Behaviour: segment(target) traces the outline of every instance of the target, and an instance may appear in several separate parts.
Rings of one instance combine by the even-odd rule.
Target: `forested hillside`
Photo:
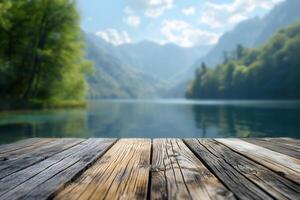
[[[160,83],[159,81],[151,76],[139,71],[136,69],[125,64],[120,60],[112,55],[110,55],[108,49],[105,49],[104,43],[100,43],[102,40],[93,37],[96,37],[85,33],[85,38],[87,46],[86,48],[87,54],[87,58],[93,62],[95,67],[93,74],[87,76],[87,80],[89,85],[89,89],[88,98],[92,99],[101,98],[132,98],[153,97],[157,88],[159,87]]]
[[[300,82],[300,20],[289,27],[278,32],[266,43],[261,47],[253,49],[245,49],[240,44],[232,54],[225,59],[223,64],[219,65],[214,69],[209,69],[203,62],[201,68],[197,69],[195,79],[191,84],[186,94],[187,98],[204,99],[219,99],[223,98],[230,99],[300,99],[300,92],[299,88]]]
[[[87,87],[85,76],[91,69],[91,64],[85,58],[84,51],[79,24],[79,16],[74,1],[64,0],[43,0],[35,1],[19,0],[17,1],[11,0],[0,1],[0,94],[1,98],[52,101],[60,101],[65,100],[80,101],[85,99]]]
[[[246,48],[252,48],[257,47],[261,45],[265,42],[275,33],[282,28],[284,28],[300,19],[300,11],[299,13],[300,1],[298,0],[287,0],[282,2],[277,5],[268,13],[262,17],[257,17],[243,21],[238,24],[231,30],[223,34],[216,45],[204,56],[199,55],[199,59],[192,65],[183,73],[177,79],[181,82],[169,90],[168,96],[174,97],[181,96],[183,97],[188,85],[188,80],[192,79],[195,69],[201,66],[201,63],[204,62],[210,68],[214,68],[217,64],[221,64],[224,59],[229,53],[235,49],[238,44],[239,44]]]

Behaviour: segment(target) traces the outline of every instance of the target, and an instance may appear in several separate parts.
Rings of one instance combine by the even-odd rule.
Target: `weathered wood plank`
[[[203,160],[222,182],[240,199],[272,199],[271,197],[246,178],[235,169],[228,163],[227,158],[224,158],[220,155],[215,153],[214,149],[210,149],[210,146],[206,145],[206,140],[188,139],[184,141],[202,161]]]
[[[151,175],[152,178],[151,183],[151,199],[224,199],[235,199],[232,193],[224,187],[222,183],[215,177],[193,153],[189,149],[180,139],[155,139],[153,143],[153,169]]]
[[[289,146],[290,145],[285,145],[284,143],[276,142],[271,140],[259,139],[254,139],[250,138],[248,139],[243,139],[244,141],[257,145],[261,146],[274,151],[290,156],[295,158],[300,159],[300,145],[298,148]]]
[[[9,159],[0,161],[0,179],[1,179],[7,176],[23,169],[27,167],[35,164],[62,151],[66,149],[70,148],[78,144],[84,140],[82,139],[59,139],[61,140],[54,141],[49,143],[44,146],[39,147],[28,153],[23,154],[19,156],[15,159]]]
[[[265,167],[256,163],[253,161],[233,151],[229,148],[211,139],[190,139],[185,141],[201,159],[205,161],[209,167],[228,188],[230,188],[239,199],[292,199],[290,200],[299,198],[300,186],[291,181],[282,177]],[[270,195],[266,195],[267,192]]]
[[[265,148],[244,141],[240,139],[215,139],[219,142],[253,160],[273,170],[279,174],[299,184],[300,184],[300,160]]]
[[[20,141],[14,144],[0,146],[0,156],[9,158],[0,160],[0,199],[47,199],[51,197],[58,199],[144,199],[148,198],[153,199],[213,199],[300,199],[300,172],[299,148],[300,141],[286,138],[269,138],[244,140],[234,139],[215,139],[187,140],[183,141],[178,139],[155,139],[153,146],[153,166],[149,177],[151,144],[150,140],[142,139],[123,139],[114,144],[115,140],[101,140],[96,139],[82,140],[73,140],[73,146],[68,138],[66,143],[63,139],[43,139],[35,138],[31,140]]]
[[[283,144],[299,148],[300,146],[300,141],[299,139],[284,137],[280,137],[278,138],[263,138],[266,140],[270,140],[274,142],[276,142],[283,143]]]
[[[13,174],[5,178],[0,181],[1,188],[0,189],[0,199],[8,199],[12,200],[17,199],[47,199],[57,190],[61,188],[73,178],[88,167],[91,163],[101,156],[113,143],[115,139],[89,139],[73,147],[51,157],[28,168]]]
[[[288,148],[291,148],[295,150],[300,151],[300,140],[289,138],[261,138],[262,140],[269,141],[273,143],[277,143],[282,145]]]
[[[14,149],[9,151],[0,151],[0,161],[12,160],[24,155],[25,154],[29,153],[36,150],[36,148],[38,148],[44,146],[49,143],[52,142],[59,140],[60,139],[56,139],[48,138],[46,139],[41,139],[33,140],[31,144],[29,142],[28,146],[24,146],[21,148]]]
[[[148,183],[150,164],[151,140],[147,139],[123,139],[119,141],[102,157],[90,168],[85,172],[76,180],[63,190],[56,195],[55,199],[123,199],[146,199]]]
[[[0,145],[0,152],[2,153],[6,153],[12,151],[13,151],[24,148],[25,147],[31,146],[32,144],[41,140],[40,138],[30,138],[28,139],[20,140],[20,141],[13,143],[2,145]]]

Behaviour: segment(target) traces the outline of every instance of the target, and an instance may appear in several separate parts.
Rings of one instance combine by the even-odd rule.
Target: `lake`
[[[80,137],[84,138],[95,137],[145,137],[150,138],[173,137],[186,138],[195,137],[199,138],[206,137],[287,137],[300,138],[300,101],[199,101],[177,100],[99,100],[95,101],[90,101],[87,108],[77,109],[66,109],[35,111],[27,111],[5,112],[0,113],[0,144],[7,143],[26,138],[35,137]]]

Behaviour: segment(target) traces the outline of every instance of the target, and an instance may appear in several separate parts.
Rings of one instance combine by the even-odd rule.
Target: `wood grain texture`
[[[21,149],[25,147],[31,146],[32,144],[36,142],[41,141],[41,139],[39,138],[31,138],[27,139],[21,140],[20,141],[13,143],[6,144],[2,145],[0,145],[0,151],[1,153],[5,153]]]
[[[27,153],[22,154],[14,159],[10,159],[0,161],[0,180],[5,177],[10,175],[25,168],[35,164],[62,151],[66,149],[70,148],[78,144],[84,140],[81,139],[60,139],[36,148],[32,151]]]
[[[300,184],[300,160],[265,148],[244,141],[240,139],[215,139],[219,142],[227,146],[237,152],[269,168],[276,172],[280,175],[285,177],[299,184]]]
[[[235,199],[232,193],[224,187],[222,183],[214,176],[192,152],[188,148],[180,139],[154,139],[153,144],[153,167],[151,175],[151,199]]]
[[[74,178],[77,175],[84,170],[94,161],[98,158],[112,145],[115,140],[113,139],[89,139],[79,144],[40,162],[25,169],[17,172],[1,180],[0,181],[0,191],[0,199],[8,199],[12,200],[17,199],[46,199],[53,195],[52,194]]]
[[[294,147],[298,149],[299,151],[300,147],[300,141],[299,139],[291,138],[282,137],[278,138],[264,138],[262,139],[274,142],[277,142],[285,145]]]
[[[275,140],[275,141],[271,139],[243,139],[244,141],[257,145],[261,146],[274,151],[287,155],[293,157],[297,159],[300,159],[300,145],[299,147],[295,147],[290,145],[285,145],[287,144],[285,143],[289,141],[282,142]]]
[[[151,139],[121,139],[100,159],[90,168],[77,179],[67,187],[56,195],[55,199],[111,199],[146,199],[147,193],[149,175],[150,163],[151,143]]]
[[[280,144],[286,147],[291,148],[295,150],[300,151],[300,140],[296,139],[288,138],[259,138],[266,141],[270,141],[271,143]]]
[[[222,181],[228,188],[230,188],[239,199],[292,199],[297,199],[299,196],[300,186],[297,184],[282,177],[265,167],[256,163],[249,159],[233,151],[227,147],[211,139],[190,139],[185,141],[201,159],[205,161],[209,167]]]
[[[150,139],[123,139],[119,140],[113,139],[48,139],[34,138],[0,146],[0,158],[0,200],[30,199],[71,199],[180,199],[255,199],[259,200],[280,199],[300,199],[300,179],[299,140],[284,138],[236,139],[154,139],[152,145]]]
[[[42,147],[52,142],[59,140],[60,139],[55,139],[49,138],[45,139],[35,138],[32,140],[26,140],[28,144],[28,145],[20,147],[14,146],[16,147],[8,151],[1,151],[0,149],[0,161],[14,160],[15,159],[31,152],[35,151],[37,148]],[[15,145],[11,145],[12,147]]]

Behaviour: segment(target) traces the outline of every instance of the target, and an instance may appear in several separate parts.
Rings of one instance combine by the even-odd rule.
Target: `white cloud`
[[[168,10],[172,9],[174,5],[174,0],[127,0],[128,3],[133,9],[144,12],[145,16],[148,17],[152,18],[156,18],[162,15]]]
[[[131,8],[132,7],[126,6],[123,11],[125,15],[123,18],[123,21],[128,25],[132,27],[136,27],[135,28],[139,26],[141,22],[141,20],[139,16],[135,15],[135,11]]]
[[[173,0],[149,0],[148,3],[147,8],[145,14],[147,16],[152,18],[156,18],[160,16],[165,13],[165,12],[173,7]]]
[[[239,22],[248,18],[251,13],[255,12],[256,9],[261,8],[267,10],[271,9],[274,5],[284,0],[234,0],[233,2],[229,3],[222,3],[224,4],[217,3],[207,2],[204,7],[203,13],[200,19],[201,23],[209,25],[212,28],[218,28],[223,27],[229,24],[235,24]]]
[[[200,20],[201,23],[209,25],[212,28],[219,28],[223,26],[224,26],[224,22],[221,21],[223,20],[218,19],[218,18],[215,13],[216,12],[213,12],[209,10],[208,10],[204,12],[201,17]]]
[[[171,42],[183,47],[190,47],[195,45],[204,44],[202,45],[209,44],[213,44],[217,42],[219,37],[219,35],[215,33],[210,32],[195,28],[190,24],[184,21],[180,20],[166,20],[162,22],[161,31],[162,35],[166,38],[166,41]]]
[[[126,16],[128,17],[124,17],[123,20],[123,21],[129,25],[129,26],[134,27],[138,27],[140,25],[141,21],[139,17],[137,16]]]
[[[187,7],[189,8],[182,9],[181,12],[185,15],[189,16],[190,15],[194,15],[196,11],[195,7]]]
[[[126,15],[130,15],[134,13],[133,9],[131,7],[127,6],[126,6],[123,11]]]
[[[243,15],[239,14],[235,14],[235,15],[230,16],[229,21],[228,19],[229,23],[234,24],[238,23],[246,19],[247,19],[247,17]]]
[[[96,32],[96,35],[100,37],[107,42],[112,43],[112,44],[117,46],[123,44],[127,43],[131,43],[131,39],[126,31],[119,31],[115,29],[107,29],[105,30]]]

